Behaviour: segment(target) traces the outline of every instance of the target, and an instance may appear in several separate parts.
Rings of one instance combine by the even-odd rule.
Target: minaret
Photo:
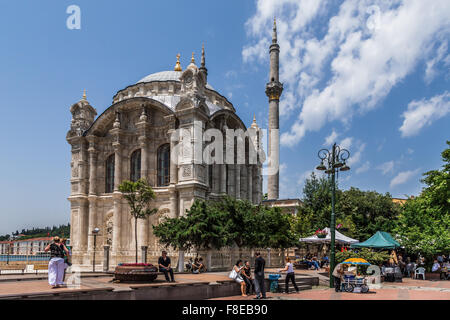
[[[202,48],[201,63],[201,67],[199,69],[200,72],[204,74],[205,85],[207,82],[207,74],[208,74],[205,61],[205,51],[204,44],[202,44]]]
[[[268,199],[279,199],[279,100],[283,90],[283,85],[279,81],[279,55],[280,49],[277,40],[276,20],[274,19],[273,33],[272,38],[272,43],[269,50],[270,54],[270,68],[269,81],[266,86],[266,94],[269,99],[269,129],[268,156],[269,160],[268,177]]]

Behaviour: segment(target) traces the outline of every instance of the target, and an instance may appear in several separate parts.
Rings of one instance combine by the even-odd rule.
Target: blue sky
[[[318,163],[316,151],[334,141],[350,149],[352,170],[341,176],[340,185],[344,188],[351,186],[401,197],[419,193],[422,187],[419,181],[421,173],[441,166],[440,154],[450,136],[449,74],[450,58],[448,50],[450,5],[448,1],[436,0],[426,4],[423,0],[399,1],[312,0],[208,1],[33,1],[17,0],[0,3],[1,74],[0,139],[1,152],[0,163],[0,234],[28,227],[65,223],[69,221],[69,187],[70,147],[64,139],[70,124],[70,106],[81,98],[83,89],[87,90],[88,101],[101,113],[110,106],[115,93],[151,73],[173,69],[176,53],[181,53],[182,66],[186,66],[193,50],[197,55],[205,42],[209,83],[233,103],[239,116],[249,126],[254,113],[261,127],[267,127],[268,102],[264,92],[268,76],[268,46],[273,18],[277,17],[281,55],[281,79],[285,87],[281,103],[281,197],[300,197],[304,180]],[[67,7],[74,4],[81,8],[81,30],[70,30],[66,27]]]

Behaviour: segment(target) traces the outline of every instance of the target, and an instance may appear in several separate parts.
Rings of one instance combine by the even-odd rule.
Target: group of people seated
[[[397,259],[391,259],[383,264],[382,271],[389,267],[398,269],[403,276],[407,277],[414,278],[417,268],[426,268],[426,261],[424,257],[418,257],[416,260],[409,256],[404,260],[402,255],[400,253]],[[444,255],[438,255],[434,261],[431,270],[432,273],[440,273],[440,279],[450,280],[450,262],[449,258]]]
[[[434,261],[431,272],[435,272],[440,274],[440,279],[450,280],[450,258],[445,256],[446,255],[439,255]]]
[[[193,262],[192,258],[191,257],[186,265],[186,270],[195,274],[197,274],[208,271],[207,270],[207,268],[203,262],[203,258],[199,257],[201,258],[196,257]]]
[[[329,260],[328,256],[325,256],[320,259],[315,255],[313,255],[309,253],[303,257],[302,263],[307,264],[308,269],[319,270],[329,265]]]

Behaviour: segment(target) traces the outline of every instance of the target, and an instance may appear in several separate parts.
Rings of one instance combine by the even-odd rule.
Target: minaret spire
[[[205,67],[205,51],[204,44],[202,44],[202,50],[201,63],[201,67]]]
[[[277,42],[277,38],[276,19],[274,18],[273,32],[272,37],[272,43],[269,48],[270,58],[270,64],[269,81],[266,85],[266,94],[269,99],[269,130],[268,157],[269,161],[268,176],[268,199],[279,199],[279,100],[283,90],[283,85],[279,81],[279,56],[280,48]]]
[[[205,82],[206,84],[207,80],[207,74],[208,74],[206,66],[205,57],[205,47],[203,43],[202,45],[201,63],[201,68],[200,66],[199,71],[203,73],[204,74]]]
[[[272,43],[277,43],[277,31],[276,22],[276,18],[274,18],[273,30],[272,39]]]

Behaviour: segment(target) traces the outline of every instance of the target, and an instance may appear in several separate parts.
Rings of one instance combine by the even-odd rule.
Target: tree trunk
[[[178,272],[184,272],[184,250],[179,249],[178,267]]]
[[[138,243],[137,226],[137,220],[139,219],[135,218],[135,262],[137,265],[138,261]]]

